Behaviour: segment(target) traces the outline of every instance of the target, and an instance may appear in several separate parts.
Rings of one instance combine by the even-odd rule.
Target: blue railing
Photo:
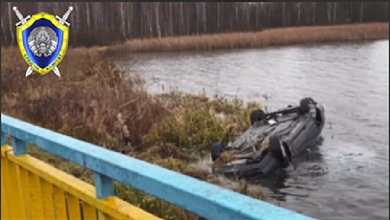
[[[173,171],[168,170],[152,164],[136,159],[54,132],[19,120],[2,114],[1,117],[1,138],[2,146],[6,141],[6,135],[12,136],[18,142],[13,145],[15,155],[22,155],[26,153],[26,143],[34,145],[53,154],[73,162],[93,171],[94,172],[95,182],[98,198],[103,199],[110,196],[114,196],[114,180],[123,183],[175,205],[210,220],[316,220],[314,219],[273,205],[268,203],[245,196],[212,184],[207,183]]]

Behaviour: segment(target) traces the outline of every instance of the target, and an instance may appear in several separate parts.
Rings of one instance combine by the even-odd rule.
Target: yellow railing
[[[37,159],[27,155],[16,157],[13,153],[12,147],[4,146],[1,149],[1,220],[39,220],[43,219],[52,220],[111,220],[115,219],[122,220],[156,220],[160,219],[145,211],[129,204],[115,197],[109,197],[104,200],[97,199],[95,187],[61,171]]]

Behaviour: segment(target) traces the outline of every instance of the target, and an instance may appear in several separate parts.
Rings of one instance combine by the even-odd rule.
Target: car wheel
[[[310,112],[311,106],[315,105],[315,101],[312,98],[309,97],[302,99],[300,102],[299,110],[300,114],[305,114]]]
[[[214,143],[211,147],[210,154],[211,152],[211,158],[212,162],[216,161],[225,150],[224,146],[220,143]]]
[[[250,115],[250,121],[252,126],[255,123],[253,122],[260,121],[263,119],[264,119],[265,115],[265,112],[262,110],[256,110],[252,111]]]
[[[289,163],[288,153],[282,144],[278,136],[271,136],[269,139],[269,143],[270,151],[279,161],[282,165],[283,163],[283,167],[287,167]]]

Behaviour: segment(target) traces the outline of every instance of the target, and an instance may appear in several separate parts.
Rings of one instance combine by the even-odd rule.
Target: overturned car
[[[277,170],[282,168],[286,168],[292,164],[297,165],[294,161],[303,156],[307,153],[307,149],[316,144],[325,123],[324,111],[324,107],[310,98],[303,98],[298,106],[289,106],[274,112],[266,113],[261,110],[256,110],[252,112],[250,117],[251,127],[237,139],[232,143],[226,146],[216,142],[211,148],[211,159],[214,164],[220,163],[213,168],[213,172],[241,178],[261,178],[273,173]]]

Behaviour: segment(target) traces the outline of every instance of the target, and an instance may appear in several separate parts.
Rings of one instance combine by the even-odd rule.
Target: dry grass
[[[137,78],[123,79],[123,73],[117,69],[100,53],[92,49],[73,49],[68,51],[67,55],[59,66],[63,77],[59,78],[52,73],[42,76],[36,73],[25,79],[25,73],[27,65],[16,48],[2,48],[1,65],[1,111],[6,114],[67,135],[96,144],[127,155],[139,158],[182,173],[220,185],[219,178],[193,164],[200,158],[202,152],[215,141],[226,141],[238,134],[241,130],[249,125],[248,116],[251,109],[260,107],[256,104],[252,104],[245,107],[237,100],[232,102],[222,99],[215,99],[211,100],[205,97],[181,94],[171,94],[154,97],[142,90],[142,80]],[[117,189],[117,195],[127,201],[165,219],[198,219],[194,215],[126,186],[118,184]],[[81,179],[93,183],[91,172],[33,147],[30,150],[31,154]],[[235,190],[241,193],[248,194],[256,198],[265,199],[264,194],[260,191],[249,191],[244,181]],[[223,119],[216,115],[223,111],[227,116]]]
[[[365,24],[355,24],[331,26],[294,27],[290,28],[284,28],[272,29],[256,32],[218,34],[197,36],[171,37],[159,39],[148,39],[132,40],[120,45],[107,48],[100,48],[100,50],[108,50],[108,52],[116,52],[120,51],[127,52],[149,52],[172,51],[210,50],[217,49],[222,49],[255,48],[269,46],[275,46],[299,44],[305,44],[331,42],[360,41],[384,39],[388,39],[389,35],[389,23],[367,23]]]

